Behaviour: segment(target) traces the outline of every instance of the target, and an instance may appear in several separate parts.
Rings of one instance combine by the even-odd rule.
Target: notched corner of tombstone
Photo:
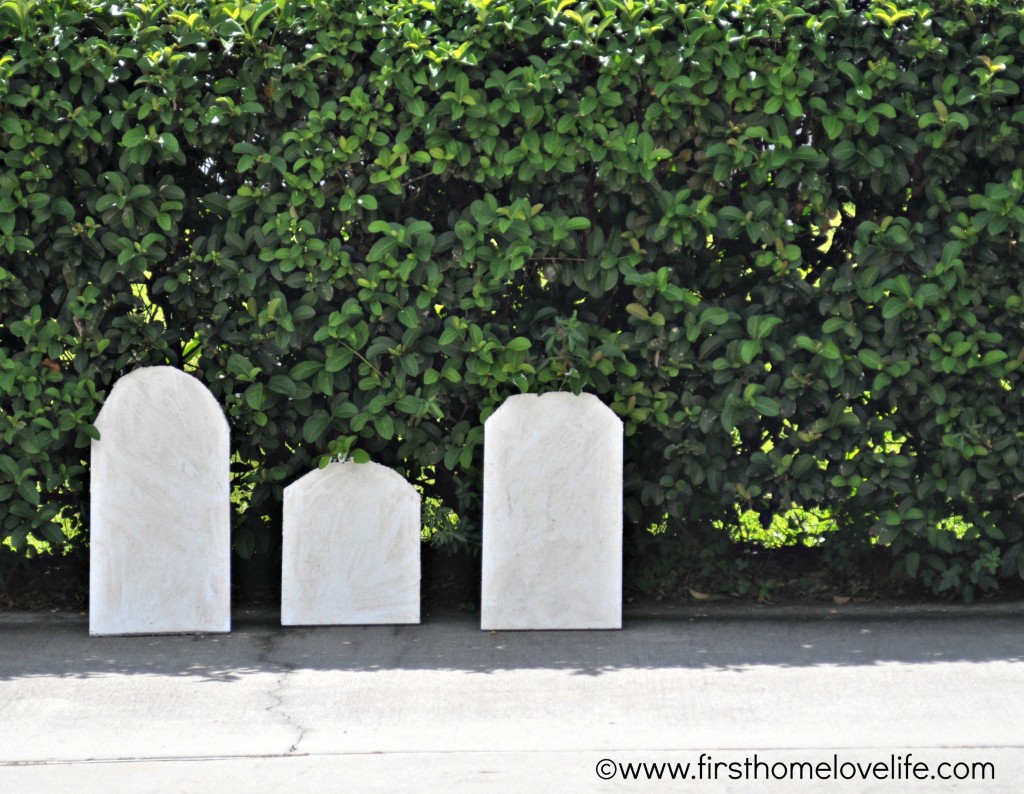
[[[552,391],[543,393],[527,393],[512,395],[505,399],[485,420],[485,424],[489,422],[496,417],[517,408],[527,409],[537,407],[565,407],[573,403],[585,410],[603,408],[622,425],[622,420],[596,395],[590,392],[581,392],[577,394],[570,391]]]
[[[286,488],[283,521],[282,588],[281,625],[296,626],[419,624],[420,572],[421,495],[401,474],[379,463],[361,464],[348,461],[331,463],[327,468],[310,472]]]
[[[622,422],[596,395],[550,392],[526,402],[520,394],[507,400],[513,407],[485,438],[481,607],[481,627],[486,630],[616,630],[621,628],[622,450]]]

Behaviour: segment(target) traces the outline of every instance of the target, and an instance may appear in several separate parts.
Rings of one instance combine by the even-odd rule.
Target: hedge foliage
[[[511,393],[562,390],[594,392],[625,420],[627,544],[639,558],[632,576],[677,565],[752,511],[766,522],[794,506],[826,512],[839,524],[835,542],[887,544],[906,571],[939,590],[970,594],[1024,574],[1024,408],[1021,403],[1024,303],[1019,237],[1024,226],[1024,112],[1019,91],[1024,28],[1021,4],[956,0],[876,2],[859,12],[840,2],[564,0],[194,3],[8,0],[0,6],[0,538],[23,550],[28,535],[58,543],[87,525],[87,461],[93,421],[114,380],[137,366],[168,363],[195,373],[223,403],[233,429],[237,551],[274,548],[282,487],[330,456],[367,457],[399,469],[459,515],[456,536],[478,543],[483,420]]]

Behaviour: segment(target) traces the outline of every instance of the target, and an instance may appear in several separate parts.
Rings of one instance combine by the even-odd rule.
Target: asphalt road
[[[681,791],[1018,792],[1024,790],[1024,604],[977,610],[757,609],[676,612],[664,617],[628,617],[621,632],[480,632],[476,616],[455,613],[431,616],[421,626],[281,628],[270,613],[237,614],[231,635],[89,638],[85,615],[0,612],[0,792],[367,791]]]

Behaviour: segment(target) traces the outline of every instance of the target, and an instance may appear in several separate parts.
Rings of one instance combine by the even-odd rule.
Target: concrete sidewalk
[[[273,613],[238,613],[230,635],[89,639],[84,615],[0,613],[0,792],[291,791],[633,791],[643,789],[722,791],[1024,791],[1024,604],[984,609],[693,609],[626,619],[622,632],[480,632],[477,615],[434,614],[422,626],[280,628]],[[658,780],[630,780],[629,763],[678,763]],[[853,776],[846,782],[765,778],[800,774],[799,763],[824,764],[818,774]],[[970,764],[992,779],[942,780],[931,775],[968,773]],[[914,764],[928,764],[923,781],[906,780]]]

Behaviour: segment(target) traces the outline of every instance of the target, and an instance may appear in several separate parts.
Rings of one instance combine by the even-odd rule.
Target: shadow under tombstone
[[[842,667],[901,664],[1024,662],[1024,613],[971,617],[947,616],[844,618],[837,620],[758,617],[746,618],[696,618],[684,621],[648,619],[627,620],[621,632],[554,631],[538,632],[480,632],[475,614],[444,613],[428,617],[423,625],[391,626],[279,627],[276,614],[269,611],[236,613],[234,631],[228,635],[152,636],[89,638],[82,630],[85,618],[59,615],[22,619],[0,616],[0,682],[35,677],[88,677],[110,675],[153,675],[227,681],[258,673],[289,671],[447,671],[486,675],[505,670],[565,670],[575,675],[598,676],[625,670],[743,670],[769,666],[781,668]]]

